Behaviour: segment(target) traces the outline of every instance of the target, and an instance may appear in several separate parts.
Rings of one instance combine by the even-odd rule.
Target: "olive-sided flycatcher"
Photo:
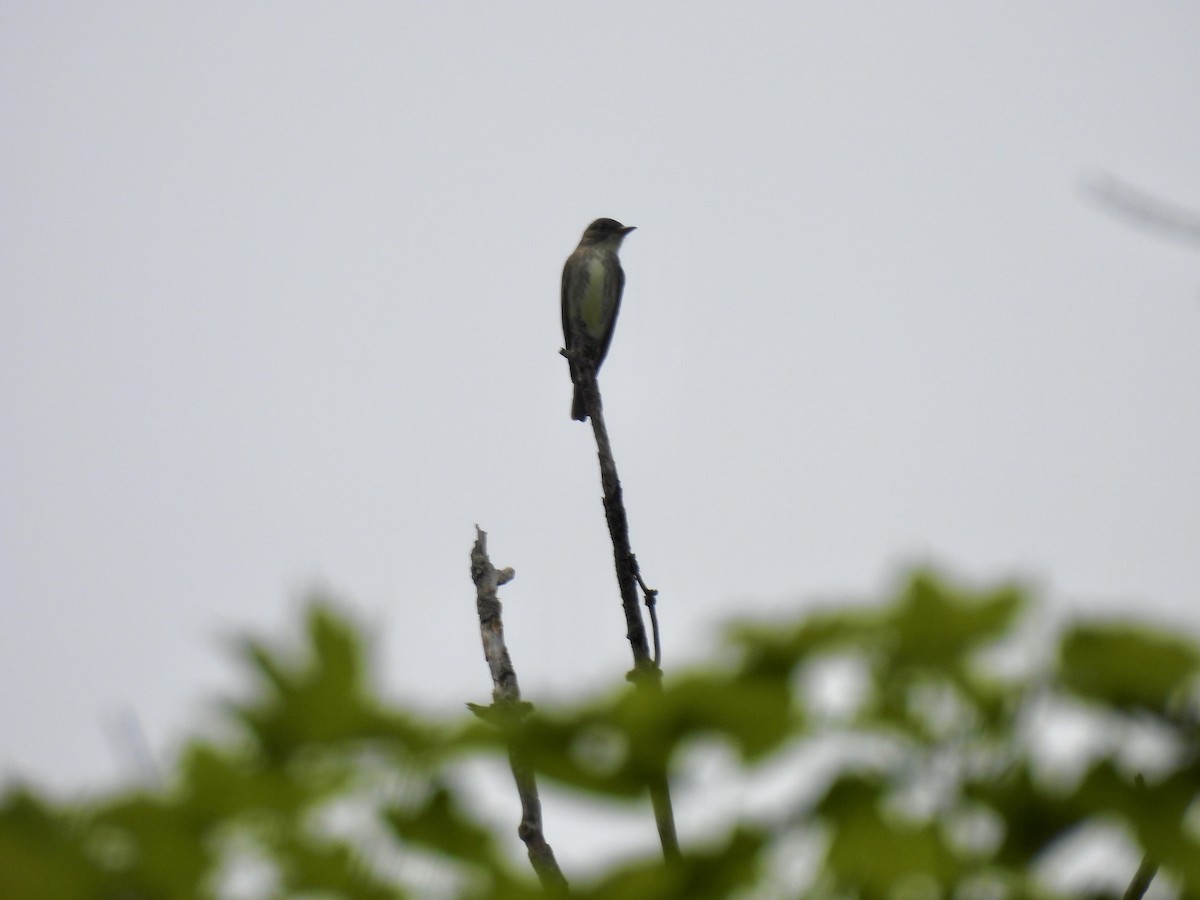
[[[577,248],[567,259],[563,269],[561,299],[564,336],[567,350],[586,354],[593,361],[597,372],[606,355],[614,332],[624,285],[625,277],[618,258],[618,250],[624,238],[636,226],[626,226],[610,218],[601,218],[592,222],[584,232]],[[570,373],[575,387],[571,413],[574,420],[583,421],[587,419],[574,363]]]

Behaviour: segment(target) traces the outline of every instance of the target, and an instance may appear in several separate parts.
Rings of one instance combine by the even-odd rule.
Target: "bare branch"
[[[1158,864],[1146,855],[1139,866],[1132,881],[1123,896],[1123,900],[1141,900],[1151,883],[1157,872]]]
[[[636,563],[631,549],[627,515],[624,507],[622,491],[603,415],[602,404],[596,379],[594,363],[586,354],[563,350],[563,355],[573,362],[573,371],[584,400],[584,406],[592,425],[597,444],[603,494],[603,503],[613,545],[616,574],[627,626],[627,633],[634,659],[636,674],[654,669],[638,601],[636,587],[637,580]]]
[[[516,577],[512,568],[498,570],[491,564],[486,547],[487,534],[476,526],[477,538],[471,552],[471,575],[477,591],[477,610],[484,653],[493,681],[493,704],[489,707],[467,704],[474,713],[507,729],[519,728],[522,720],[533,707],[522,701],[516,674],[506,647],[497,588]],[[522,806],[522,818],[517,833],[526,846],[530,861],[546,893],[555,897],[568,896],[568,884],[544,835],[539,794],[533,769],[519,757],[513,741],[508,741],[509,761]]]
[[[1156,231],[1170,237],[1180,239],[1192,244],[1200,244],[1200,213],[1160,199],[1109,174],[1101,174],[1085,180],[1082,186],[1083,191],[1104,209],[1137,227]]]
[[[633,570],[636,580],[642,591],[643,602],[650,616],[653,645],[653,662],[656,667],[661,667],[661,646],[659,626],[656,608],[658,590],[647,586],[642,576],[635,555],[632,559]]]
[[[1136,871],[1133,879],[1123,896],[1123,900],[1140,900],[1148,889],[1158,870],[1158,863],[1147,852]],[[1145,778],[1139,772],[1135,777],[1135,786],[1138,792],[1144,792],[1146,788]]]
[[[630,543],[627,514],[623,502],[623,495],[603,415],[602,402],[596,378],[594,361],[585,353],[564,350],[583,397],[585,410],[591,422],[597,445],[605,512],[613,547],[615,569],[627,627],[627,634],[634,660],[634,669],[628,674],[638,689],[649,691],[659,698],[662,694],[661,649],[655,605],[657,592],[646,588]],[[648,786],[664,856],[670,862],[681,857],[666,771],[648,777]],[[653,627],[655,652],[652,658],[638,601],[637,588],[640,583],[645,593]]]

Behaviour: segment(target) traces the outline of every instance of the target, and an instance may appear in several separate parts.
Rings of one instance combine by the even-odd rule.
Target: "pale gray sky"
[[[0,11],[0,299],[0,775],[24,773],[60,786],[104,783],[120,772],[102,723],[126,708],[141,717],[154,753],[167,755],[211,694],[240,684],[217,639],[249,627],[276,633],[311,585],[331,588],[377,629],[390,690],[448,710],[488,697],[467,567],[474,522],[489,530],[494,561],[518,570],[504,594],[509,643],[531,699],[617,681],[628,664],[589,428],[571,422],[556,295],[562,262],[589,220],[605,214],[640,227],[625,243],[626,305],[601,379],[639,560],[660,595],[667,667],[702,651],[713,624],[732,614],[886,590],[905,563],[931,559],[972,580],[1025,576],[1069,610],[1134,611],[1200,629],[1200,254],[1125,226],[1081,197],[1080,179],[1106,171],[1180,204],[1200,208],[1200,5],[1180,3],[542,4],[5,4]]]

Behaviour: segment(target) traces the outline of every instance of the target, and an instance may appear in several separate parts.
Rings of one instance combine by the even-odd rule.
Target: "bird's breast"
[[[595,337],[600,336],[604,330],[606,316],[605,303],[605,293],[606,269],[602,261],[598,259],[592,259],[587,262],[586,275],[586,284],[580,309],[580,315],[588,331]]]

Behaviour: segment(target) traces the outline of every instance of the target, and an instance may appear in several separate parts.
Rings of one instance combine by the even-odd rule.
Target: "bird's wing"
[[[615,290],[613,298],[611,315],[608,317],[607,326],[599,344],[599,350],[596,360],[597,369],[606,357],[615,329],[621,302],[625,280],[625,274],[619,262],[614,257],[615,277]]]
[[[570,283],[572,270],[576,268],[570,264],[574,254],[564,264],[562,275],[561,290],[561,310],[565,348],[571,349],[572,341],[571,336],[572,332],[568,308],[568,298],[572,287]]]

